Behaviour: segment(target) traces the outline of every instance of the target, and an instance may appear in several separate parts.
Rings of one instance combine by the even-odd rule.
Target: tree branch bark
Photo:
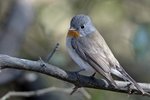
[[[26,70],[30,71],[37,72],[51,76],[56,78],[73,84],[78,87],[84,87],[98,89],[108,90],[111,91],[123,93],[129,93],[129,91],[128,86],[129,82],[119,81],[114,81],[117,83],[118,87],[119,88],[114,88],[112,85],[108,84],[106,80],[102,79],[97,79],[92,77],[81,75],[75,72],[72,72],[66,71],[55,66],[50,64],[48,64],[39,60],[40,61],[35,61],[24,59],[17,58],[5,55],[0,55],[0,66],[1,70],[4,69],[9,68],[22,70]],[[146,92],[150,93],[150,84],[146,83],[138,83]],[[136,90],[137,89],[133,86],[131,86],[132,91],[133,89],[133,94],[135,94],[142,95],[140,91]],[[143,95],[146,96],[150,96],[147,94]]]

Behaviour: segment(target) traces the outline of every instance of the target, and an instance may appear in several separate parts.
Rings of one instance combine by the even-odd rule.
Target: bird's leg
[[[94,78],[94,77],[96,74],[96,72],[95,72],[89,77],[93,78]]]

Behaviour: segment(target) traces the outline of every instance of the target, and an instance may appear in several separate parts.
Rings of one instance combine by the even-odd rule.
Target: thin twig
[[[71,91],[71,88],[64,88],[50,87],[51,88],[40,89],[42,90],[33,91],[21,92],[13,91],[9,92],[0,99],[1,100],[5,100],[11,97],[17,97],[17,96],[21,97],[25,97],[38,96],[48,93],[54,91],[56,91],[68,93]]]
[[[45,61],[45,62],[49,62],[52,57],[58,48],[59,44],[60,43],[57,43],[54,48],[48,55]]]
[[[79,88],[78,86],[75,86],[71,92],[70,95],[71,95],[76,92]]]

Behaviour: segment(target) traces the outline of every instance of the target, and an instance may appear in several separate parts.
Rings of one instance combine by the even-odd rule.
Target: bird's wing
[[[76,39],[72,39],[71,43],[72,45],[72,46],[78,55],[89,64],[98,72],[102,74],[102,75],[107,78],[110,77],[106,75],[110,74],[110,63],[111,65],[110,61],[111,55],[113,59],[114,56],[112,54],[106,53],[108,52],[112,53],[111,52],[104,40],[99,34],[95,34],[97,35],[94,35],[83,37]],[[97,40],[99,41],[96,41]]]

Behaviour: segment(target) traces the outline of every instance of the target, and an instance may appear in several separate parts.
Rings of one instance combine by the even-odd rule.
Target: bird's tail
[[[104,76],[110,84],[112,84],[115,88],[119,88],[118,87],[116,83],[110,74],[108,73],[106,74],[105,72],[105,76]]]
[[[146,93],[140,85],[138,84],[137,83],[126,71],[122,68],[120,72],[123,76],[122,78],[125,80],[129,81],[130,82],[140,91],[141,91],[142,94],[145,94]]]

